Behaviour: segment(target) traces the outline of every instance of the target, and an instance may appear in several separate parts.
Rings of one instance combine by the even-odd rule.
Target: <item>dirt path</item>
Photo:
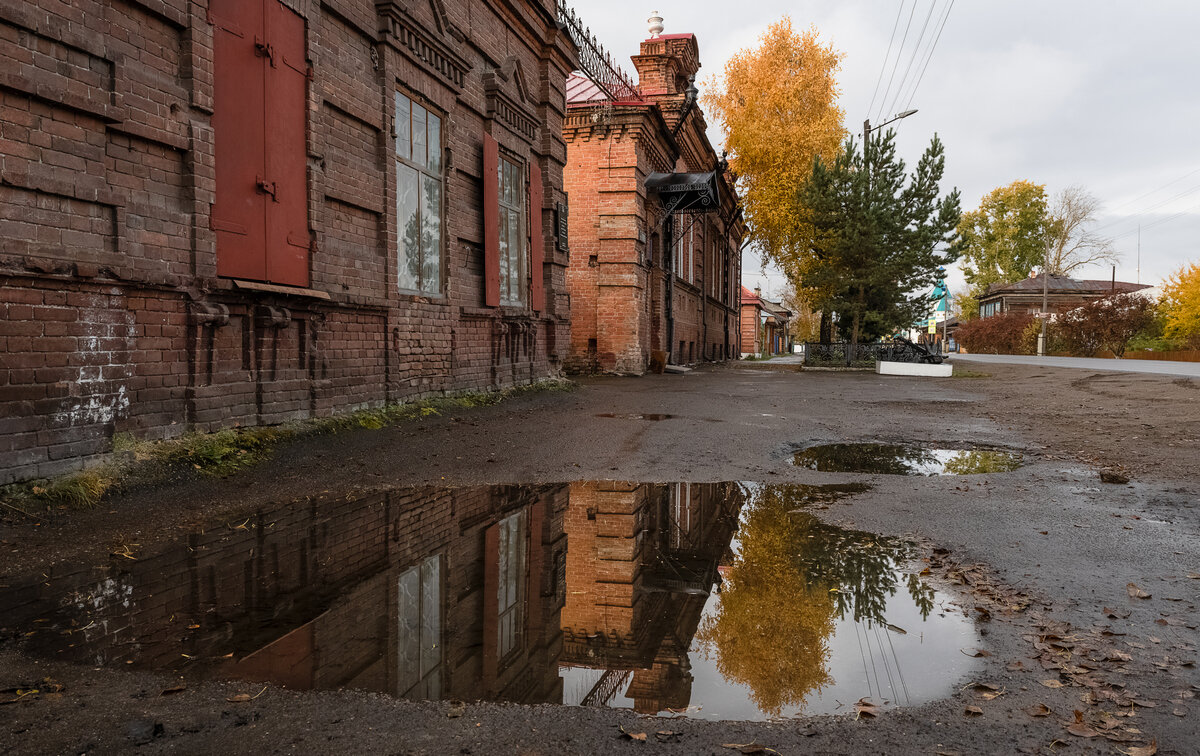
[[[922,382],[857,373],[800,373],[767,365],[706,369],[682,376],[586,379],[578,392],[522,396],[504,404],[425,419],[393,428],[302,440],[279,450],[270,462],[226,480],[187,478],[153,490],[131,491],[87,513],[53,513],[35,523],[12,514],[0,515],[0,584],[62,564],[105,561],[120,544],[154,545],[207,524],[231,522],[267,503],[416,484],[551,483],[584,480],[677,481],[870,482],[872,491],[821,513],[828,520],[875,532],[911,536],[938,550],[930,570],[960,595],[991,652],[977,680],[993,688],[965,689],[946,700],[869,719],[827,717],[777,724],[644,720],[629,713],[579,708],[472,705],[450,718],[446,704],[413,704],[356,692],[303,693],[271,686],[252,702],[226,700],[249,686],[198,681],[177,694],[159,695],[173,684],[168,676],[86,668],[24,657],[11,641],[0,655],[0,690],[51,678],[64,688],[1,707],[0,750],[18,752],[116,752],[145,740],[145,751],[479,753],[735,753],[721,744],[756,742],[786,753],[911,753],[1114,752],[1155,742],[1158,753],[1196,753],[1200,735],[1196,651],[1200,560],[1200,475],[1200,380],[1008,366],[970,366],[989,376]],[[1018,471],[961,478],[915,478],[823,473],[788,465],[791,450],[802,444],[871,441],[1008,448],[1024,455],[1027,465]],[[1129,485],[1101,484],[1102,467],[1131,477]],[[624,739],[617,728],[651,733],[645,745]],[[1115,729],[1129,733],[1127,743],[1106,739]],[[1152,598],[1131,598],[1128,583],[1138,586]],[[1053,711],[1048,717],[1026,713],[1040,704]],[[655,740],[660,729],[682,734]]]

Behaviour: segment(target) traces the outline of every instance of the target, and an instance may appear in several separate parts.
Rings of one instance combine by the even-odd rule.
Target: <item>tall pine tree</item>
[[[906,173],[906,164],[895,155],[894,134],[890,129],[883,137],[869,140],[867,147],[868,166],[864,166],[863,152],[852,137],[832,165],[816,158],[811,179],[800,193],[799,203],[808,209],[815,229],[814,261],[804,282],[805,289],[820,297],[817,305],[836,312],[853,346],[863,337],[874,338],[909,326],[928,311],[927,293],[939,276],[938,269],[954,262],[958,256],[955,231],[960,215],[958,189],[939,199],[939,186],[944,170],[944,147],[935,135],[910,177]]]

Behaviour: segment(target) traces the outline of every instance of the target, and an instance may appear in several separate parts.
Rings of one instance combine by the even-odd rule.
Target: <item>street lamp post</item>
[[[870,123],[869,118],[864,120],[863,131],[863,161],[867,192],[866,198],[869,210],[870,198],[869,142],[870,133],[901,119],[908,117],[918,112],[916,108],[898,113],[892,118],[873,127]],[[848,349],[847,356],[847,365],[849,365],[852,358]]]
[[[916,109],[912,109],[899,113],[889,120],[875,126],[871,126],[869,119],[864,120],[863,134],[864,136],[863,148],[864,154],[864,170],[866,171],[867,185],[869,190],[869,156],[868,152],[869,138],[870,133],[901,119],[908,117],[918,112]]]
[[[1048,271],[1050,251],[1050,238],[1046,238],[1046,249],[1043,267],[1043,299],[1041,311],[1041,330],[1038,339],[1038,357],[1045,356],[1045,348],[1048,314]]]

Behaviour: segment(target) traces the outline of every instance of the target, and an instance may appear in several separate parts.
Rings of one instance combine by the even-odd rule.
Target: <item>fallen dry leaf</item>
[[[964,716],[973,717],[978,716],[982,716],[983,712],[981,708],[977,706],[970,705],[965,707],[964,712]]]
[[[968,649],[960,649],[960,652],[972,658],[987,657],[992,656],[991,652],[985,649],[975,648],[970,648]]]
[[[1051,679],[1041,681],[1041,684],[1046,687],[1055,689],[1064,687],[1063,683],[1058,680]]]
[[[461,701],[450,701],[447,713],[448,718],[460,718],[465,712],[465,703]]]
[[[159,694],[164,696],[178,693],[186,690],[186,684],[180,683],[180,684],[161,690]]]
[[[626,731],[623,726],[619,725],[619,730],[624,737],[629,739],[641,742],[646,742],[647,736],[645,732],[635,733]]]
[[[655,734],[655,738],[660,742],[679,742],[682,738],[684,733],[680,731],[657,731]]]
[[[267,687],[265,687],[256,694],[252,696],[246,693],[236,694],[227,698],[227,701],[237,703],[253,701],[262,695],[266,691]]]
[[[1188,572],[1187,577],[1191,579],[1200,579],[1200,573],[1192,572]]]
[[[1125,756],[1155,756],[1157,753],[1157,745],[1156,740],[1152,740],[1150,744],[1143,746],[1134,747],[1128,750],[1123,750],[1120,752],[1127,755]]]
[[[1053,713],[1051,709],[1044,704],[1039,703],[1032,706],[1026,707],[1024,710],[1030,717],[1046,717]]]
[[[747,744],[722,744],[722,747],[727,749],[736,750],[743,754],[778,753],[774,749],[751,742]]]
[[[1131,611],[1126,609],[1104,607],[1103,612],[1106,617],[1117,619],[1123,619],[1127,618],[1131,615]]]
[[[1151,594],[1138,587],[1136,584],[1131,582],[1127,584],[1127,590],[1128,594],[1131,598],[1146,599],[1151,598]]]

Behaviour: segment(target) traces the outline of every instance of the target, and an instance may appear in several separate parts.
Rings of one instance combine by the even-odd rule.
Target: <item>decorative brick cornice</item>
[[[467,60],[454,51],[445,41],[434,36],[429,29],[411,16],[401,0],[378,0],[375,5],[380,21],[380,30],[382,37],[397,49],[407,53],[415,60],[429,70],[439,76],[456,91],[462,91],[466,74],[471,67]],[[439,32],[445,33],[446,21],[439,17]]]
[[[505,124],[516,134],[530,143],[536,141],[539,125],[535,109],[530,105],[532,98],[528,91],[523,70],[515,56],[510,56],[501,67],[485,72],[482,77],[488,118],[499,120]]]

